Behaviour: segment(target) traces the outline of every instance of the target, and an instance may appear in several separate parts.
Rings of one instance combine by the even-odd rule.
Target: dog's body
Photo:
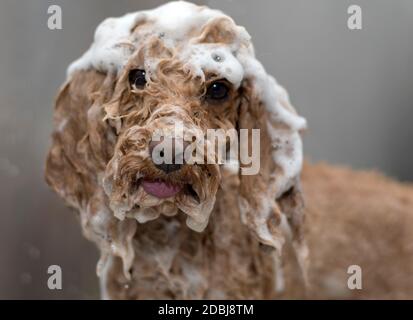
[[[341,170],[309,166],[304,173],[304,187],[307,194],[308,221],[304,230],[304,207],[300,179],[302,160],[301,133],[306,124],[291,105],[286,91],[269,75],[255,58],[253,47],[246,31],[220,12],[182,2],[174,2],[152,11],[130,14],[118,19],[108,19],[98,27],[92,47],[69,68],[69,78],[58,96],[55,112],[55,130],[46,168],[46,180],[70,205],[79,211],[84,235],[97,244],[102,253],[98,268],[104,298],[198,298],[355,297],[364,293],[365,297],[385,297],[385,291],[394,288],[392,296],[407,297],[412,286],[408,271],[401,276],[384,274],[387,265],[378,254],[399,259],[389,263],[389,269],[410,271],[412,265],[408,230],[413,220],[409,211],[412,207],[411,187],[399,188],[390,182],[383,183],[375,193],[388,189],[395,202],[373,207],[376,195],[362,184],[370,178],[361,174],[350,178],[361,180],[350,190]],[[232,150],[227,143],[206,151],[198,146],[209,128],[236,131],[241,136],[244,129],[251,139],[242,152],[254,150],[252,129],[260,129],[259,172],[249,175],[240,155],[238,167],[200,161],[212,154],[212,159],[219,159],[219,147],[228,153]],[[193,152],[202,152],[195,162],[156,164],[154,151],[163,142],[153,139],[156,129],[172,140],[176,152],[178,138],[192,137]],[[347,287],[347,267],[358,264],[363,270],[363,291],[350,291]],[[182,122],[182,136],[176,136],[176,122]],[[358,201],[350,200],[353,194],[361,195]],[[385,181],[377,176],[373,181]]]
[[[413,293],[413,210],[413,186],[400,184],[375,172],[359,172],[344,168],[325,165],[314,165],[306,164],[303,173],[303,186],[306,196],[306,237],[308,241],[310,254],[309,275],[310,286],[305,290],[300,270],[291,246],[285,246],[283,263],[285,286],[284,292],[276,293],[273,266],[267,252],[261,248],[245,227],[239,222],[236,198],[237,176],[227,180],[212,216],[210,224],[203,234],[191,232],[180,219],[155,220],[142,227],[142,234],[137,233],[135,245],[138,255],[135,260],[136,270],[133,282],[128,282],[122,274],[120,258],[116,260],[106,279],[108,297],[120,299],[153,298],[272,299],[276,298],[289,299],[305,298],[318,299],[413,299]],[[360,266],[362,271],[362,290],[348,288],[348,281],[355,272],[348,268],[353,265]],[[175,226],[175,231],[167,235],[164,231],[169,224]]]

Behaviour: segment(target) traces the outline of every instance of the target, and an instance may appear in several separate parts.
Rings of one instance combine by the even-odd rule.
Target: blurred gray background
[[[266,1],[228,0],[194,1],[221,9],[247,28],[253,38],[258,56],[268,70],[289,90],[293,103],[308,120],[310,128],[305,137],[305,151],[308,159],[348,165],[358,169],[378,169],[386,174],[405,181],[413,180],[411,140],[413,136],[413,2],[409,0],[342,1],[320,0],[271,0]],[[0,178],[2,182],[0,186],[0,299],[21,298],[28,299],[87,298],[99,298],[98,283],[94,269],[99,255],[94,246],[82,237],[76,216],[48,188],[43,180],[44,160],[49,145],[52,120],[52,102],[59,86],[65,79],[65,68],[89,46],[95,28],[104,17],[121,15],[126,12],[154,7],[164,2],[143,0],[80,0],[72,1],[52,0],[0,0]],[[347,7],[351,4],[361,5],[363,12],[363,30],[350,32],[347,27]],[[63,291],[52,291],[47,288],[47,266],[59,264],[63,270]],[[63,29],[51,31],[47,27],[47,7],[53,4],[61,5],[63,15]]]

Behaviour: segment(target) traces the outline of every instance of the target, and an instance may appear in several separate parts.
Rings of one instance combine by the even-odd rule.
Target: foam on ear
[[[284,215],[288,214],[287,220],[295,234],[293,241],[295,251],[304,269],[306,243],[302,238],[302,227],[303,219],[293,221],[292,216],[298,216],[302,214],[302,209],[298,207],[296,211],[282,212],[279,203],[280,197],[292,188],[296,188],[299,183],[303,159],[301,133],[306,127],[306,121],[303,117],[299,116],[291,104],[287,93],[284,88],[280,86],[272,76],[268,75],[259,61],[254,56],[252,46],[239,49],[237,56],[244,70],[244,77],[243,88],[244,98],[241,103],[238,124],[240,129],[260,129],[260,171],[257,175],[247,176],[240,174],[240,192],[239,203],[242,222],[247,225],[260,242],[275,249],[277,265],[282,265],[277,259],[281,259],[281,250],[285,240],[285,236],[280,225]],[[277,285],[280,289],[282,280],[279,280]],[[251,141],[251,133],[248,137]],[[307,275],[304,270],[303,275]]]

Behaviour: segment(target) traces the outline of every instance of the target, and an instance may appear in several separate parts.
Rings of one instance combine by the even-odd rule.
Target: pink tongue
[[[171,197],[177,194],[182,188],[182,187],[174,185],[159,181],[151,181],[143,180],[142,185],[143,188],[147,193],[159,198],[166,198]]]

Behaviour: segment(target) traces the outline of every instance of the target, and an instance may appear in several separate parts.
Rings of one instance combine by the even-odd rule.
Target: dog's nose
[[[155,166],[159,169],[166,173],[170,173],[178,170],[182,168],[184,161],[184,150],[188,144],[183,141],[180,148],[178,148],[178,143],[174,138],[170,138],[164,143],[163,139],[160,141],[151,141],[149,145],[149,149],[152,160]],[[162,142],[162,146],[160,145]]]
[[[166,173],[168,173],[167,174],[178,170],[181,169],[182,165],[183,164],[169,164],[163,163],[161,164],[155,164],[156,167]]]

